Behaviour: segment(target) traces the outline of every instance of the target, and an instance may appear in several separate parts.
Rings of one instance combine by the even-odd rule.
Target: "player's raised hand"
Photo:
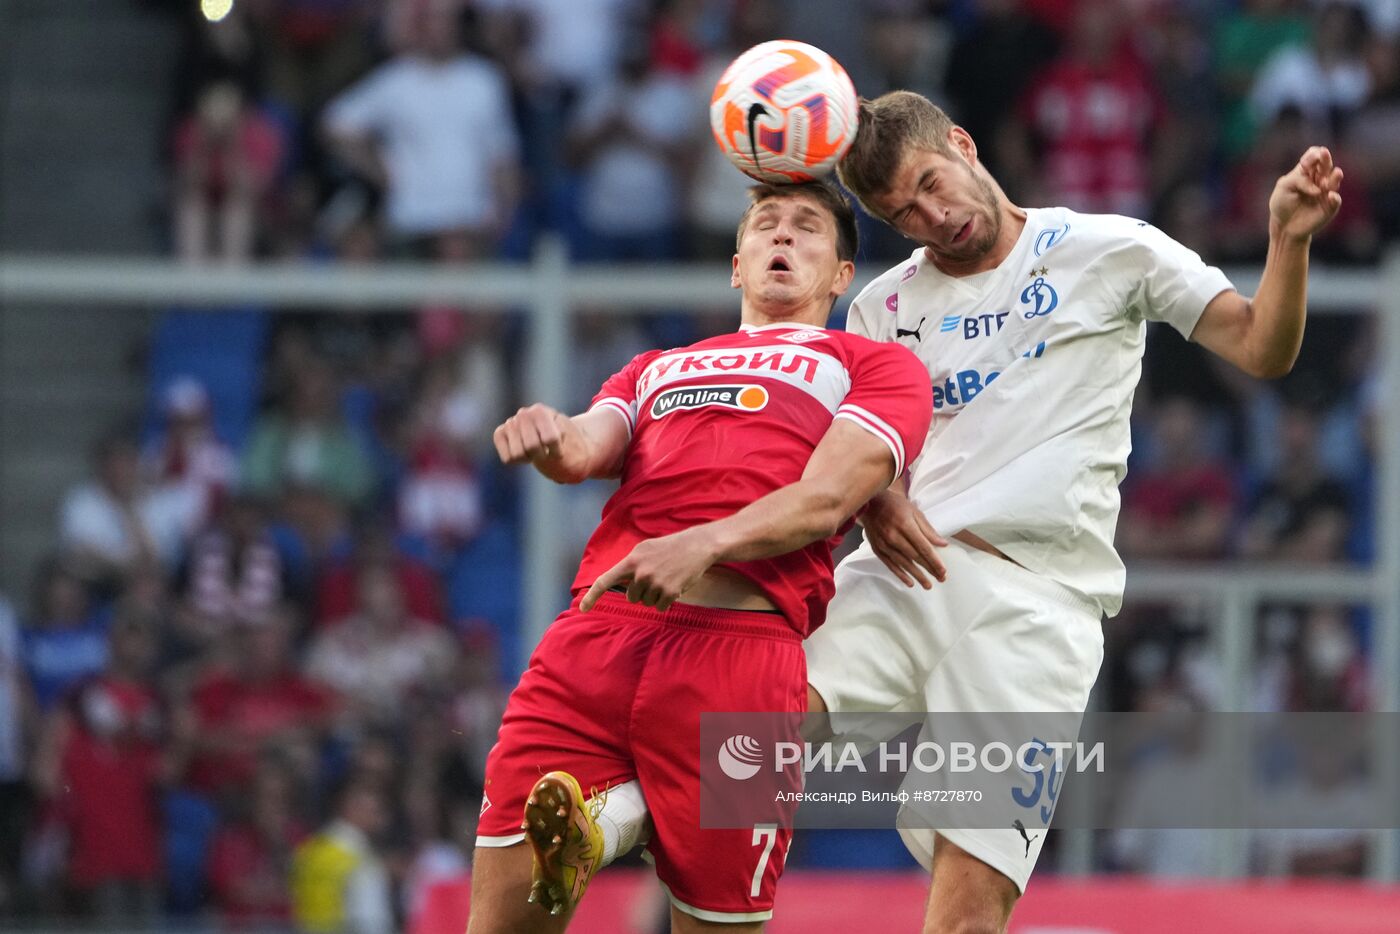
[[[904,495],[885,491],[872,498],[861,518],[865,536],[875,554],[906,587],[918,586],[931,590],[932,584],[925,575],[924,570],[940,583],[946,580],[946,569],[935,548],[947,546],[948,541],[934,529],[921,510]]]
[[[695,585],[716,560],[716,548],[703,531],[703,525],[673,534],[640,542],[615,566],[596,579],[580,603],[580,610],[589,612],[602,595],[615,586],[627,583],[627,601],[654,607],[663,613],[688,589]]]
[[[571,448],[577,447],[577,428],[568,417],[549,406],[538,403],[520,409],[494,430],[493,437],[497,452],[504,464],[531,463],[546,476],[560,482],[575,482],[569,456]]]
[[[1335,216],[1341,205],[1340,189],[1343,178],[1342,170],[1334,165],[1330,149],[1316,145],[1306,151],[1292,170],[1278,180],[1269,200],[1271,231],[1293,239],[1302,239],[1310,237],[1319,231]]]

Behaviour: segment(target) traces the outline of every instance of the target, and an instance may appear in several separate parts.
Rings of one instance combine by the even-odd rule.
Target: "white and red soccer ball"
[[[718,145],[736,167],[757,180],[773,183],[797,183],[829,175],[855,138],[859,103],[852,82],[838,62],[817,47],[791,40],[776,40],[756,45],[734,60],[721,77],[713,93],[710,108],[711,127]]]

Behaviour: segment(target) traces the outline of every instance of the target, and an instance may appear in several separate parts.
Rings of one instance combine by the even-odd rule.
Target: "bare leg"
[[[569,916],[552,916],[538,905],[527,903],[531,885],[532,857],[530,848],[523,843],[507,847],[477,847],[474,852],[471,877],[471,910],[466,934],[562,934],[566,929]]]
[[[176,254],[182,260],[188,262],[201,262],[209,258],[210,216],[201,192],[182,190],[176,200],[174,207],[174,234]]]
[[[727,923],[704,921],[683,912],[673,906],[671,910],[671,934],[761,934],[765,922]]]
[[[922,934],[1004,934],[1020,891],[1009,878],[940,836],[936,839],[929,899]]]
[[[218,256],[225,263],[236,264],[248,261],[253,253],[255,233],[255,206],[251,195],[242,191],[234,191],[229,194],[219,214],[220,234]]]

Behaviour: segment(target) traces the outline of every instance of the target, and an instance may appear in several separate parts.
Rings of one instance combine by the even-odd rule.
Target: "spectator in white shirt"
[[[428,254],[489,255],[512,217],[518,186],[518,144],[506,76],[493,62],[461,51],[457,9],[441,0],[410,0],[401,27],[405,49],[327,105],[325,127],[332,151],[354,171],[385,191],[386,225],[392,237],[423,248]],[[458,241],[446,248],[442,240]]]
[[[200,498],[184,485],[151,490],[142,483],[139,451],[135,443],[125,434],[108,438],[99,445],[95,457],[95,478],[72,489],[61,505],[61,540],[88,579],[117,582],[139,566],[157,563],[168,569],[177,565],[183,543],[200,519]]]

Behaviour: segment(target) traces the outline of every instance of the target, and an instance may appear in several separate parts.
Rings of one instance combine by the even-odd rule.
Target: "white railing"
[[[484,264],[451,268],[393,264],[370,267],[282,265],[193,269],[166,261],[26,256],[0,256],[0,301],[38,307],[51,302],[130,306],[255,304],[281,308],[336,308],[349,312],[418,307],[429,302],[475,307],[504,307],[529,317],[524,379],[526,398],[559,404],[569,397],[572,310],[579,308],[618,314],[738,306],[725,269],[715,266],[574,266],[558,242],[546,241],[528,265]],[[1400,391],[1400,255],[1397,251],[1376,271],[1312,271],[1309,306],[1312,314],[1379,314],[1385,401],[1378,409],[1377,561],[1371,568],[1354,570],[1226,565],[1214,568],[1136,565],[1128,573],[1128,599],[1211,601],[1219,608],[1215,635],[1227,688],[1226,709],[1245,710],[1257,606],[1272,600],[1325,600],[1370,605],[1374,610],[1373,695],[1378,710],[1400,711],[1400,405],[1393,402]],[[530,647],[559,609],[556,603],[566,584],[561,578],[561,539],[554,526],[563,509],[560,489],[531,472],[527,481],[523,618]],[[1379,880],[1400,881],[1400,836],[1378,832],[1371,873]],[[1244,872],[1245,837],[1226,833],[1230,872]],[[1068,848],[1071,869],[1088,867],[1087,836],[1079,835]],[[1257,269],[1226,270],[1242,292],[1251,293],[1258,281]]]

